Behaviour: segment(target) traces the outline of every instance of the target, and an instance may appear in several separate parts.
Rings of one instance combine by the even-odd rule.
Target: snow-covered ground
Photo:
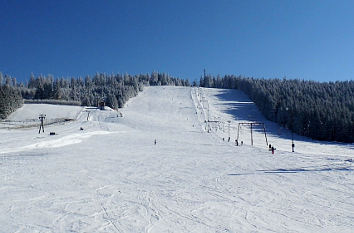
[[[122,111],[123,117],[114,110],[81,109],[72,116],[77,120],[45,126],[46,134],[38,134],[37,128],[9,129],[0,129],[0,232],[354,232],[354,152],[352,144],[322,143],[295,136],[296,153],[289,152],[289,133],[273,124],[265,121],[268,133],[268,140],[278,148],[273,156],[266,148],[264,137],[260,132],[254,132],[255,146],[250,146],[246,127],[241,134],[244,145],[236,147],[234,143],[237,121],[264,120],[252,103],[238,91],[176,87],[148,87],[137,97],[130,100]],[[211,120],[222,122],[230,120],[231,142],[221,140],[228,136],[228,123],[213,123],[211,134],[205,131],[207,117]],[[55,136],[48,136],[49,132],[56,132]],[[14,117],[14,121],[25,120]]]
[[[80,113],[83,108],[84,107],[76,106],[62,105],[42,104],[24,104],[22,107],[15,112],[10,115],[7,119],[11,121],[23,121],[38,120],[38,115],[41,114],[46,114],[46,119],[58,119],[62,118],[71,119],[76,119],[78,114]]]
[[[237,137],[238,123],[251,122],[261,122],[265,123],[267,141],[278,150],[291,151],[292,137],[291,132],[275,123],[266,120],[259,111],[254,103],[242,92],[237,90],[202,88],[195,88],[192,93],[194,94],[197,104],[202,107],[205,114],[201,120],[208,120],[208,112],[209,114],[210,127],[214,134],[216,133],[219,137],[227,139],[230,135],[231,141],[235,142]],[[349,156],[354,154],[354,144],[348,144],[331,142],[317,141],[294,134],[293,136],[295,147],[295,152],[310,154],[317,154],[343,156]],[[253,126],[253,145],[260,148],[266,148],[267,146],[263,128],[260,126]],[[251,131],[249,126],[241,125],[239,132],[239,141],[249,145],[251,144]]]
[[[46,104],[24,104],[22,107],[13,113],[4,121],[0,121],[0,128],[23,128],[30,127],[39,126],[39,115],[45,115],[45,124],[51,124],[56,123],[63,122],[76,119],[78,115],[83,109],[83,107],[79,106],[58,105]]]

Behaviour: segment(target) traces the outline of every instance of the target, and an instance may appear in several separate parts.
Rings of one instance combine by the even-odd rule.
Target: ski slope
[[[227,138],[230,136],[232,142],[237,138],[238,123],[249,122],[264,122],[267,133],[267,141],[279,150],[286,151],[291,151],[292,137],[291,132],[275,123],[265,119],[256,106],[242,91],[225,89],[203,88],[195,88],[193,92],[197,103],[204,114],[200,120],[208,120],[208,114],[209,112],[210,129],[221,138]],[[294,134],[293,138],[295,146],[295,152],[310,154],[336,155],[345,157],[353,154],[354,145],[342,143],[319,141],[314,140]],[[254,126],[253,131],[253,145],[262,149],[267,147],[265,136],[261,127]],[[251,144],[251,138],[250,127],[241,126],[239,132],[239,140],[249,145]],[[230,132],[229,129],[229,121],[230,123]],[[216,123],[212,121],[220,121]]]
[[[273,156],[265,147],[261,132],[255,132],[255,144],[252,148],[247,141],[246,128],[244,135],[244,145],[236,147],[232,141],[222,141],[229,133],[223,126],[212,126],[209,134],[206,130],[205,119],[211,118],[229,122],[232,127],[239,121],[254,120],[247,117],[262,119],[252,103],[244,96],[236,91],[179,87],[150,87],[128,102],[122,112],[123,116],[110,109],[103,111],[90,108],[82,108],[75,115],[75,121],[63,122],[46,126],[46,134],[38,134],[37,128],[0,128],[0,174],[2,181],[0,191],[0,232],[353,232],[354,226],[354,156],[353,145],[333,143],[320,143],[296,136],[296,153],[291,153],[286,145],[289,140],[288,131],[279,133],[276,125],[266,126],[269,131],[269,141],[278,148]],[[241,109],[235,108],[235,101],[247,103],[248,107]],[[303,144],[312,150],[302,152],[298,146]],[[56,132],[56,136],[48,136],[49,132]]]
[[[22,107],[10,115],[7,119],[11,121],[24,121],[22,122],[31,121],[38,121],[38,115],[41,114],[46,114],[46,118],[47,120],[58,119],[76,119],[78,115],[84,107],[78,106],[61,105],[45,104],[24,104]]]
[[[45,124],[51,124],[73,120],[77,118],[79,113],[83,110],[83,107],[79,106],[58,105],[48,104],[24,104],[23,106],[13,113],[4,121],[0,121],[0,128],[26,128],[30,127],[39,126],[40,123],[38,118],[40,114],[45,114]]]

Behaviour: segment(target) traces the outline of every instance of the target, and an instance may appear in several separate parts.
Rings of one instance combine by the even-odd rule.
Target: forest
[[[15,88],[5,85],[0,85],[0,119],[4,119],[18,108],[22,106],[23,102],[23,100],[19,91]]]
[[[259,79],[230,75],[225,75],[224,77],[207,75],[200,78],[200,86],[204,87],[215,88],[237,89],[243,91],[257,106],[262,113],[267,119],[278,123],[282,126],[287,128],[295,133],[315,139],[320,140],[344,142],[354,143],[354,81],[318,82],[313,81],[278,79]]]
[[[114,109],[121,108],[129,98],[136,96],[138,92],[143,90],[144,86],[172,85],[175,86],[190,86],[189,81],[173,77],[164,73],[153,72],[149,74],[129,75],[96,73],[93,77],[87,76],[84,78],[79,77],[65,78],[55,78],[51,75],[44,76],[40,75],[36,77],[32,74],[26,83],[17,82],[15,78],[0,73],[0,119],[3,119],[22,105],[23,99],[28,102],[63,104],[90,106],[97,106],[99,101],[104,101],[106,105]]]

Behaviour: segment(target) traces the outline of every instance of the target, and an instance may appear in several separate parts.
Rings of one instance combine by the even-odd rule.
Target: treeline
[[[237,89],[241,90],[248,95],[267,119],[276,122],[298,134],[320,140],[347,142],[354,142],[354,81],[340,81],[325,83],[311,81],[279,79],[264,79],[246,78],[239,76],[227,75],[223,77],[217,77],[207,76],[200,79],[200,86],[204,87],[219,88]]]
[[[77,101],[58,100],[53,99],[24,99],[24,104],[47,104],[64,105],[81,106],[81,102]]]
[[[3,119],[13,112],[18,108],[22,106],[23,102],[22,97],[20,93],[17,89],[17,88],[12,87],[13,85],[12,81],[13,81],[10,77],[6,76],[5,77],[5,83],[3,84],[4,77],[3,76],[1,72],[0,75],[0,119]]]
[[[184,86],[189,86],[190,81],[172,77],[167,74],[154,72],[150,74],[131,75],[127,74],[110,74],[98,73],[92,77],[90,76],[66,79],[67,78],[55,78],[51,75],[45,76],[40,75],[36,77],[32,74],[27,83],[18,83],[15,78],[6,76],[0,80],[3,85],[19,94],[20,98],[32,100],[45,100],[49,103],[51,99],[53,103],[59,102],[53,100],[68,101],[69,103],[78,102],[85,106],[97,106],[100,101],[104,101],[106,105],[114,109],[121,108],[129,98],[137,95],[139,91],[143,90],[144,86],[157,86],[161,85]],[[7,98],[14,99],[13,94],[7,93],[0,97],[2,102],[7,102]],[[13,104],[14,109],[19,105]],[[6,113],[2,118],[7,117]],[[10,94],[12,97],[8,97]]]

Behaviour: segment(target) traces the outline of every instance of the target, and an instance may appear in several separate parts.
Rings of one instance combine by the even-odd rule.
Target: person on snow
[[[157,144],[157,140],[155,138],[154,142],[155,146]]]
[[[276,150],[272,145],[271,150],[273,155],[275,150]]]

